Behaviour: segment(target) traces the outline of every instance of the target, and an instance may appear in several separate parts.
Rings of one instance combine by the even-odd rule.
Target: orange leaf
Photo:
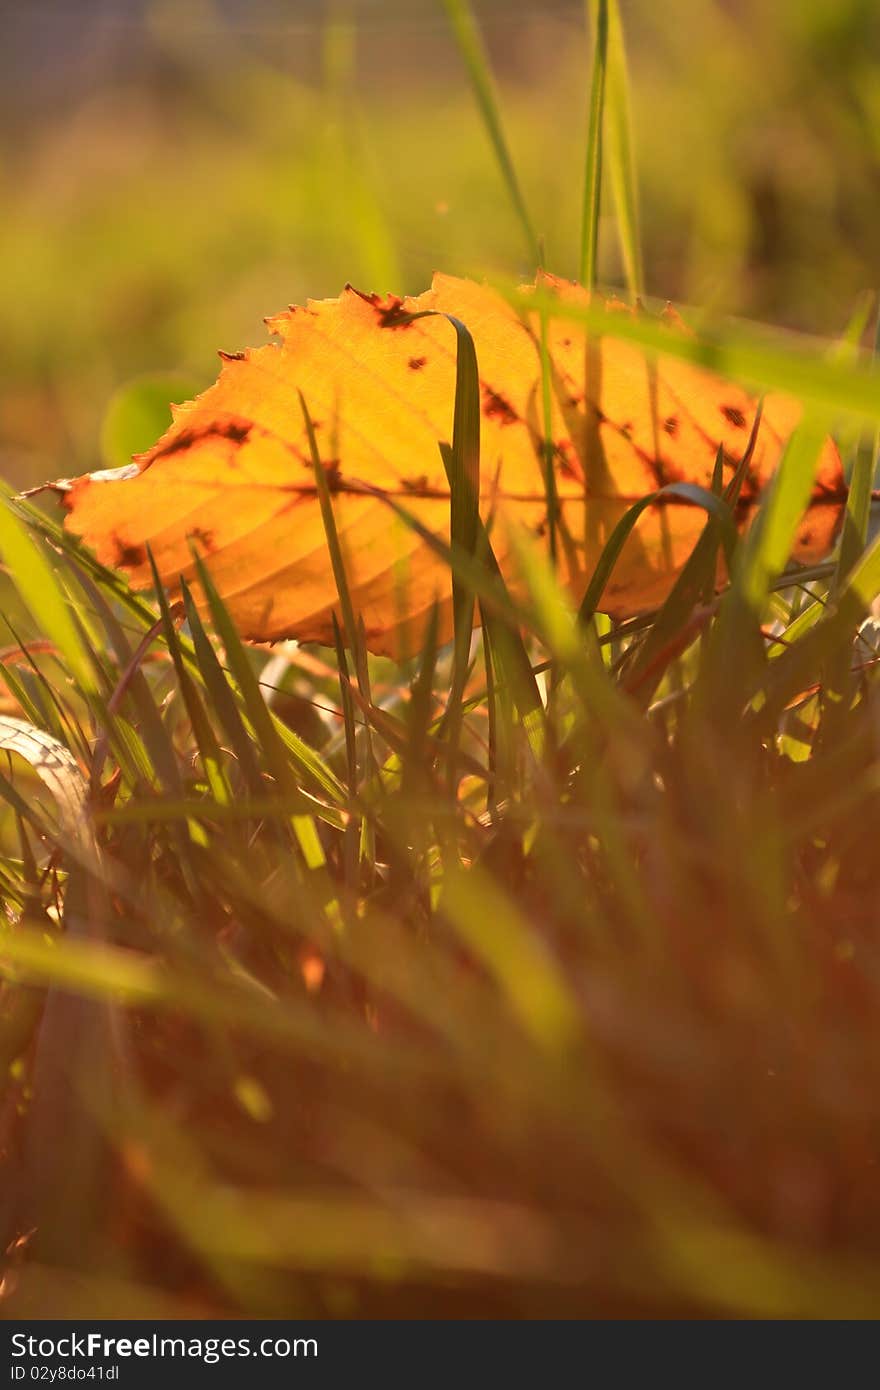
[[[435,596],[443,601],[443,638],[451,632],[451,585],[448,567],[363,484],[399,500],[433,532],[449,540],[449,489],[438,445],[451,435],[455,379],[456,334],[443,316],[409,320],[406,315],[432,309],[462,319],[475,341],[481,381],[481,510],[493,520],[493,546],[514,592],[518,584],[507,536],[512,523],[547,544],[540,350],[537,315],[521,317],[499,294],[476,283],[437,274],[430,291],[411,300],[364,295],[348,287],[337,300],[312,301],[266,321],[281,342],[227,356],[217,382],[194,401],[175,409],[173,426],[130,469],[78,478],[67,495],[68,526],[94,548],[102,562],[127,569],[136,587],[151,582],[145,546],[151,546],[162,578],[170,587],[193,571],[191,546],[199,548],[241,634],[256,641],[292,637],[331,644],[336,595],[298,391],[308,404],[330,486],[352,597],[372,650],[395,651],[405,626],[410,647],[417,644]],[[585,392],[587,342],[582,328],[560,319],[547,325],[552,395],[552,438],[559,509],[558,561],[562,577],[576,598],[583,592],[610,531],[631,503],[668,482],[684,480],[709,487],[719,444],[730,474],[741,457],[755,416],[756,397],[701,368],[606,337],[590,350],[589,385]],[[619,560],[601,605],[617,617],[642,611],[662,599],[702,529],[702,509],[675,503],[647,512]],[[828,553],[846,493],[839,457],[829,439],[820,459],[812,505],[796,542],[796,558],[808,562]],[[746,521],[800,413],[799,403],[779,395],[766,398],[752,462],[741,493],[740,513]],[[584,289],[546,276],[541,282],[564,299],[587,302]]]

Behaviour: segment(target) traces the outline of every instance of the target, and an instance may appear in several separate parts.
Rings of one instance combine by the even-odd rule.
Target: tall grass
[[[746,539],[736,533],[733,495],[691,488],[707,527],[683,578],[660,610],[616,626],[592,621],[624,535],[656,499],[638,505],[610,542],[579,613],[540,554],[520,548],[527,597],[513,602],[475,512],[477,364],[463,324],[448,465],[452,498],[448,560],[456,591],[456,642],[438,651],[436,614],[406,667],[367,658],[347,589],[329,494],[321,497],[341,616],[336,651],[250,649],[241,642],[205,570],[199,576],[209,627],[188,590],[178,602],[136,596],[28,500],[3,497],[0,549],[12,583],[0,670],[15,712],[0,717],[3,801],[0,1054],[4,1060],[4,1295],[9,1313],[504,1316],[669,1315],[876,1316],[880,1308],[878,909],[872,862],[879,793],[873,598],[880,589],[880,542],[867,543],[867,500],[876,439],[847,428],[860,487],[842,557],[810,572],[785,567],[826,421],[877,425],[880,403],[872,368],[724,326],[680,342],[593,306],[579,312],[597,330],[688,355],[764,388],[797,388],[806,418]],[[620,18],[608,5],[608,43],[592,70],[607,82],[607,110],[593,92],[584,263],[595,266],[601,167],[610,175],[631,288],[642,284]],[[483,48],[468,6],[447,4],[524,238],[538,247],[506,146]],[[717,598],[712,586],[721,547],[731,582]]]

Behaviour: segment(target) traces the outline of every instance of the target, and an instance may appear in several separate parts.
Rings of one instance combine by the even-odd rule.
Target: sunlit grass
[[[474,508],[479,463],[478,382],[466,324],[458,327],[458,378],[444,455],[452,489],[450,543],[435,541],[455,579],[456,641],[438,650],[435,614],[406,665],[366,657],[327,492],[320,499],[340,607],[336,650],[256,649],[242,644],[205,570],[179,599],[134,595],[33,502],[3,495],[0,531],[6,590],[0,785],[0,1057],[6,1070],[4,1220],[11,1251],[3,1289],[9,1308],[74,1314],[88,1287],[91,1312],[352,1316],[747,1315],[873,1317],[880,1311],[878,912],[872,860],[878,816],[876,634],[869,610],[880,587],[880,546],[867,527],[880,401],[870,363],[713,318],[694,339],[662,337],[653,320],[569,309],[537,296],[546,313],[577,312],[597,329],[708,364],[761,389],[796,389],[807,412],[755,523],[738,537],[731,489],[668,489],[705,511],[705,532],[682,579],[659,610],[617,626],[595,617],[622,538],[652,501],[637,505],[608,546],[579,611],[540,555],[518,547],[525,597],[510,597]],[[611,4],[606,107],[594,103],[580,237],[588,269],[601,239],[598,169],[607,166],[631,285],[642,275],[617,7]],[[857,486],[840,552],[812,572],[788,568],[788,551],[828,423],[838,428]],[[496,156],[497,212],[530,247],[535,237],[468,5],[450,3]],[[152,396],[114,402],[116,438],[141,427]],[[350,99],[346,65],[329,45],[334,102]],[[716,559],[723,550],[730,584],[715,595]],[[384,254],[381,228],[371,211],[373,264]]]

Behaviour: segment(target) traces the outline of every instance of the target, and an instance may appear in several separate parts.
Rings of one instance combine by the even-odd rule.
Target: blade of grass
[[[636,298],[644,292],[644,280],[639,225],[638,192],[628,70],[623,31],[618,0],[608,0],[608,44],[605,113],[607,136],[607,162],[614,198],[618,233],[627,284],[631,295]],[[591,7],[595,15],[596,0],[592,0]],[[598,16],[594,28],[598,30]]]
[[[596,4],[590,6],[595,16],[588,130],[587,134],[581,238],[580,281],[586,289],[592,291],[596,284],[602,169],[602,140],[608,41],[608,0],[597,0]]]
[[[842,583],[834,600],[827,605],[822,616],[801,639],[785,650],[770,664],[760,687],[764,705],[755,714],[769,728],[792,698],[816,682],[817,674],[841,647],[851,643],[853,634],[864,620],[880,590],[880,535],[864,552]]]
[[[443,455],[450,487],[450,537],[452,545],[466,554],[476,556],[480,526],[479,509],[480,483],[480,433],[481,421],[479,376],[475,347],[469,331],[458,319],[448,316],[457,336],[457,355],[452,448]],[[453,572],[454,655],[453,678],[449,704],[454,719],[458,714],[467,676],[474,615],[474,592]]]
[[[701,507],[718,522],[725,551],[731,555],[736,545],[736,531],[731,512],[723,499],[699,485],[686,483],[671,483],[634,503],[617,523],[604,547],[580,605],[578,614],[579,622],[585,627],[589,624],[597,611],[603,594],[622,550],[642,514],[650,507],[668,499],[672,501],[677,498],[684,502]]]
[[[48,545],[61,551],[84,573],[89,575],[101,588],[115,599],[138,627],[145,630],[155,622],[155,614],[145,599],[132,591],[124,575],[101,564],[79,538],[59,525],[30,502],[27,496],[19,494],[9,498],[10,508],[27,527],[42,537]],[[194,674],[197,669],[193,653],[188,642],[183,642],[182,651]]]
[[[774,341],[752,327],[737,324],[702,324],[698,335],[670,333],[667,325],[647,314],[631,316],[612,312],[598,304],[584,304],[563,300],[539,286],[526,294],[497,279],[492,284],[514,308],[527,316],[545,310],[549,318],[577,323],[594,334],[637,344],[645,349],[705,367],[720,374],[763,389],[785,392],[830,414],[850,413],[872,421],[880,421],[880,383],[877,370],[862,364],[830,359],[811,343],[789,337],[785,342]]]
[[[297,391],[307,433],[317,493],[343,624],[346,641],[353,654],[358,653],[357,627],[343,555],[335,520],[327,473],[321,459],[312,419],[302,392]],[[361,682],[361,694],[366,693]]]
[[[0,717],[0,750],[16,754],[27,762],[51,793],[55,801],[61,821],[71,836],[78,838],[87,834],[88,784],[76,760],[68,748],[50,735],[23,720],[5,715]]]
[[[95,695],[98,691],[96,672],[59,580],[39,541],[17,514],[11,503],[13,495],[6,483],[0,482],[0,556],[6,565],[23,600],[34,619],[63,655],[70,671],[83,691]]]
[[[151,551],[149,555],[163,625],[164,637],[172,659],[179,688],[199,751],[203,769],[213,797],[220,805],[229,805],[232,799],[232,793],[224,766],[223,754],[197,688],[186,667],[166,594],[160,580]]]
[[[503,180],[523,233],[529,260],[534,267],[541,263],[542,257],[540,248],[519,183],[504,132],[487,55],[469,0],[442,0],[460,53],[467,69],[488,136]]]
[[[154,696],[140,668],[140,663],[148,648],[159,634],[161,627],[154,622],[133,652],[118,620],[98,588],[86,574],[80,572],[78,579],[103,623],[104,631],[116,657],[120,674],[102,720],[105,727],[129,695],[140,722],[143,739],[158,778],[172,797],[181,793],[181,779],[173,743],[160,717]]]
[[[326,860],[309,805],[302,796],[275,719],[265,701],[256,676],[242,642],[200,556],[194,556],[200,583],[209,605],[215,628],[223,644],[227,660],[241,695],[245,709],[268,768],[284,795],[298,802],[297,810],[291,818],[291,827],[307,868],[311,870],[324,868]],[[328,892],[328,900],[333,901],[333,894]]]
[[[649,704],[664,674],[668,661],[660,659],[666,652],[672,660],[678,653],[679,638],[686,637],[695,610],[699,604],[704,603],[714,587],[720,538],[717,523],[710,519],[656,618],[627,672],[625,688],[645,707]]]
[[[287,795],[292,795],[299,790],[272,714],[265,701],[249,656],[200,556],[194,556],[199,581],[208,603],[215,630],[223,644],[226,660],[240,692],[244,708],[268,767],[280,789]]]
[[[750,530],[738,548],[729,590],[725,594],[706,649],[706,679],[701,684],[701,699],[725,725],[735,714],[729,701],[740,699],[744,690],[759,683],[767,661],[766,648],[760,634],[760,625],[772,584],[784,568],[790,554],[797,526],[808,504],[820,451],[827,433],[827,419],[816,411],[808,411],[787,444],[780,464],[766,491]],[[740,677],[735,684],[729,681],[730,662],[736,663]]]
[[[880,448],[880,425],[868,434],[864,430],[857,445],[852,469],[835,574],[830,587],[831,597],[837,593],[847,574],[856,564],[865,547],[869,525],[873,477]],[[842,646],[824,673],[820,736],[824,740],[842,733],[843,717],[848,708],[854,687],[851,671],[851,653]],[[857,311],[841,346],[855,352],[864,324],[863,319],[875,306],[873,296],[867,297],[867,310]],[[875,322],[875,339],[871,356],[875,362],[880,341],[880,315]]]
[[[440,910],[461,938],[497,982],[514,1014],[538,1046],[552,1053],[567,1053],[581,1031],[579,1011],[561,969],[548,953],[531,925],[487,874],[472,867],[466,871],[450,871],[444,884]]]
[[[357,88],[356,57],[356,27],[347,5],[334,5],[324,27],[323,63],[328,111],[326,135],[330,158],[323,149],[319,155],[321,173],[327,178],[327,191],[336,212],[335,223],[346,228],[354,254],[361,262],[369,285],[375,289],[388,289],[401,284],[401,271],[393,235],[377,192],[378,179],[370,155]]]
[[[728,575],[732,570],[739,540],[733,510],[738,500],[743,480],[747,475],[759,434],[763,408],[759,402],[746,449],[727,488],[723,489],[724,450],[719,445],[713,472],[712,495],[718,498],[728,516],[722,529],[715,514],[710,512],[703,532],[655,619],[627,672],[626,687],[645,707],[650,702],[670,661],[681,654],[680,644],[699,634],[690,628],[697,605],[711,602],[716,585],[719,548],[723,550]]]
[[[238,762],[242,778],[252,796],[260,797],[265,790],[254,748],[238,710],[236,697],[205,630],[189,589],[185,581],[181,581],[181,591],[193,640],[197,662],[213,709],[216,713],[229,739]]]
[[[511,600],[490,544],[488,536],[481,521],[477,556],[467,554],[459,547],[453,548],[432,532],[412,513],[394,498],[380,490],[361,483],[361,490],[385,504],[432,549],[455,572],[459,572],[469,587],[479,596],[482,625],[490,630],[500,674],[510,691],[525,728],[533,752],[539,759],[543,749],[543,706],[533,670],[520,631],[525,615]]]
[[[238,691],[228,683],[209,641],[190,594],[186,612],[194,638],[198,629],[200,635],[199,656],[214,676],[213,695],[219,695],[223,702],[224,721],[231,738],[234,726],[233,711],[243,729],[235,703],[239,698],[275,776],[294,794],[299,787],[287,757],[326,794],[340,805],[345,802],[345,790],[319,755],[292,730],[274,716],[266,704],[243,645],[202,561],[197,557],[197,569],[200,579],[212,596],[209,606],[223,644]],[[231,709],[221,691],[216,679],[218,671],[227,694],[233,699]],[[240,733],[235,740],[236,754],[241,756],[242,742]],[[244,733],[244,742],[251,748],[249,736]]]
[[[359,689],[365,699],[370,700],[370,683],[365,641],[360,634],[354,611],[344,558],[336,524],[327,474],[321,459],[313,424],[304,396],[299,392],[300,405],[306,427],[318,498],[343,622],[345,637],[354,659]],[[377,764],[373,748],[371,731],[368,723],[365,727],[366,753],[366,777],[371,780],[375,775]],[[350,785],[350,792],[354,795],[357,785],[357,779]],[[334,615],[334,632],[337,622]]]
[[[357,732],[345,647],[335,612],[332,618],[339,677],[340,697],[344,727],[349,797],[350,818],[345,831],[343,853],[346,883],[351,891],[355,888],[357,881],[358,851],[361,818],[356,809],[355,803],[358,785]]]
[[[172,1011],[229,1029],[238,1029],[294,1054],[336,1059],[347,1067],[380,1065],[393,1074],[419,1073],[426,1065],[425,1053],[411,1042],[406,1048],[379,1040],[364,1026],[353,1022],[350,1014],[327,1010],[325,1017],[290,996],[279,1002],[243,982],[232,985],[215,982],[207,976],[175,972],[141,952],[81,936],[47,937],[45,932],[19,927],[0,931],[0,976],[21,978],[72,993],[129,1007]]]

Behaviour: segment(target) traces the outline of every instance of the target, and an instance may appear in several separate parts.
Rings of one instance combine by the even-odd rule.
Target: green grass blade
[[[838,592],[847,575],[855,566],[864,550],[869,530],[872,484],[880,446],[880,427],[870,431],[863,430],[857,443],[849,483],[849,489],[839,546],[836,571],[830,587],[831,596]],[[849,707],[855,683],[851,670],[851,652],[842,646],[824,671],[822,701],[822,739],[843,733],[845,714]],[[875,306],[875,298],[865,295],[866,304],[857,309],[841,347],[855,354],[865,319]],[[877,319],[873,357],[876,362],[880,323]]]
[[[393,234],[377,191],[377,171],[372,160],[358,90],[358,75],[356,71],[356,31],[354,21],[344,12],[329,16],[324,29],[323,62],[328,111],[325,130],[326,147],[316,152],[325,185],[331,220],[346,229],[353,254],[362,268],[369,286],[376,290],[390,290],[402,283],[401,268]]]
[[[538,1046],[551,1052],[567,1052],[580,1033],[579,1011],[562,971],[545,950],[532,925],[523,917],[510,900],[487,875],[472,867],[468,872],[450,872],[444,885],[441,909],[462,939],[498,983],[512,1011]]]
[[[630,97],[630,87],[623,31],[618,0],[608,0],[608,49],[606,91],[607,164],[614,197],[618,233],[627,284],[631,295],[638,296],[645,291],[639,222],[638,191]]]
[[[760,390],[785,392],[833,417],[845,413],[880,422],[880,381],[876,370],[863,364],[833,359],[808,341],[774,335],[740,324],[702,322],[698,335],[673,333],[660,321],[647,314],[632,316],[610,312],[598,304],[578,304],[562,300],[540,287],[526,295],[499,280],[493,284],[515,309],[527,315],[546,310],[548,317],[581,324],[593,334],[632,343],[675,359],[691,362]]]
[[[366,645],[355,616],[342,548],[337,529],[327,473],[321,459],[313,424],[304,396],[299,392],[300,404],[306,427],[318,498],[343,624],[345,638],[354,660],[359,690],[365,699],[370,700],[370,684]],[[367,768],[371,776],[375,770],[376,762],[370,726],[366,723],[365,730]],[[349,784],[353,794],[357,782]],[[337,625],[334,614],[334,632]]]
[[[811,412],[806,415],[786,446],[782,460],[764,496],[758,513],[740,550],[740,562],[733,577],[733,585],[746,605],[757,615],[762,611],[772,582],[782,571],[790,556],[798,524],[808,505],[820,451],[827,435],[829,422],[823,415]]]
[[[166,595],[157,571],[154,558],[151,551],[149,556],[154,578],[154,585],[158,598],[166,643],[172,659],[179,689],[199,751],[203,769],[214,800],[221,805],[229,805],[232,799],[232,791],[226,774],[222,752],[195,682],[190,675],[183,658],[177,631]]]
[[[126,696],[130,699],[140,722],[142,737],[159,780],[171,796],[180,795],[181,782],[176,753],[158,710],[154,695],[140,668],[140,662],[160,631],[155,623],[145,634],[134,653],[114,612],[90,577],[80,571],[78,578],[103,624],[104,631],[118,663],[119,677],[110,701],[107,720],[112,720],[112,712]]]
[[[143,738],[133,724],[122,714],[117,713],[108,722],[106,730],[106,742],[101,750],[109,746],[122,773],[133,793],[141,795],[158,793],[161,789],[157,770]],[[100,765],[93,772],[94,781],[99,777],[103,763],[103,757]]]
[[[480,527],[479,508],[480,486],[480,431],[481,423],[479,375],[475,348],[472,337],[465,325],[452,316],[448,316],[456,332],[457,344],[456,377],[452,448],[443,453],[450,489],[450,537],[452,546],[466,555],[476,556]],[[460,705],[467,674],[474,615],[474,593],[453,570],[454,654],[453,683],[449,704]]]
[[[849,490],[839,551],[837,572],[833,588],[837,588],[845,576],[855,565],[864,548],[868,532],[871,502],[871,492],[877,460],[880,455],[880,425],[867,435],[863,434],[857,447],[849,483]],[[864,326],[861,315],[857,312],[846,341],[857,343]],[[880,347],[880,316],[878,314],[872,360],[875,365]],[[867,305],[865,315],[875,308],[874,296],[866,297]]]
[[[608,41],[608,0],[599,0],[590,7],[595,16],[593,31],[593,58],[591,75],[589,119],[587,135],[581,236],[580,279],[582,285],[590,291],[596,286],[599,224],[601,197],[603,128]]]
[[[124,575],[101,564],[81,540],[36,507],[25,497],[17,495],[10,499],[10,505],[18,517],[36,534],[42,536],[49,546],[57,548],[80,570],[91,577],[103,591],[117,601],[135,625],[145,631],[155,622],[155,614],[147,601],[131,589]],[[182,646],[186,659],[195,671],[194,656],[186,642]]]
[[[701,507],[718,523],[725,551],[731,555],[736,544],[736,528],[729,508],[721,497],[696,484],[674,483],[667,485],[633,504],[617,523],[604,547],[580,605],[578,617],[581,624],[585,626],[591,622],[600,605],[602,596],[623,548],[642,514],[650,507],[666,500],[677,499]]]
[[[216,630],[223,644],[227,660],[241,695],[242,702],[268,768],[283,793],[296,801],[298,809],[291,818],[291,827],[307,868],[311,870],[323,869],[326,861],[309,804],[303,796],[288,754],[288,748],[280,732],[280,721],[276,721],[266,702],[245,648],[201,558],[196,555],[195,560],[198,576],[209,605]]]
[[[359,647],[356,622],[342,550],[336,525],[327,473],[321,459],[313,423],[303,394],[299,390],[298,395],[307,433],[317,493],[343,624],[347,644],[353,655],[357,654]]]
[[[354,889],[357,882],[358,860],[358,846],[360,838],[360,816],[356,814],[355,803],[358,785],[357,730],[345,646],[335,613],[332,618],[339,678],[340,698],[344,727],[348,786],[351,815],[345,832],[343,854],[346,883],[350,889]]]
[[[342,710],[346,753],[346,760],[349,792],[353,796],[356,791],[358,780],[357,755],[357,730],[345,646],[335,613],[332,619],[339,676],[340,700]]]
[[[548,549],[552,562],[556,562],[558,543],[557,537],[559,514],[556,473],[556,452],[552,435],[552,403],[553,393],[552,372],[548,342],[548,322],[546,314],[540,313],[540,345],[542,422],[543,430],[542,449],[543,477],[547,507]]]
[[[345,790],[323,760],[305,741],[274,716],[266,704],[244,647],[202,561],[197,558],[199,578],[209,598],[209,606],[240,694],[242,704],[273,774],[291,795],[300,789],[291,766],[291,761],[326,794],[340,805],[345,801]],[[194,617],[200,631],[199,657],[212,672],[216,695],[221,691],[216,678],[219,671],[225,689],[233,700],[231,711],[223,695],[224,721],[231,736],[235,724],[231,717],[233,709],[243,732],[232,691],[214,654],[190,597],[186,612],[195,638]],[[241,734],[236,734],[236,752],[241,755]],[[244,732],[244,741],[251,747],[249,736]]]
[[[284,746],[279,736],[275,721],[266,703],[248,654],[201,558],[196,556],[196,565],[199,581],[208,602],[215,630],[223,645],[228,665],[240,692],[244,708],[268,767],[279,787],[286,794],[294,794],[298,789]]]
[[[412,685],[407,711],[408,743],[402,759],[402,782],[405,795],[414,793],[424,781],[426,769],[429,765],[428,733],[430,729],[438,648],[439,605],[435,602],[429,613],[418,671]]]
[[[0,557],[8,569],[21,596],[36,622],[63,655],[71,673],[83,691],[92,694],[99,692],[96,672],[58,576],[35,535],[30,532],[12,505],[12,492],[5,483],[0,483]]]
[[[647,705],[653,696],[668,664],[678,653],[680,642],[688,639],[689,627],[695,608],[714,590],[717,568],[717,560],[721,539],[717,522],[711,517],[690,556],[679,575],[627,671],[626,688],[631,693],[636,693],[640,704]]]
[[[264,791],[264,785],[254,747],[237,707],[237,698],[209,639],[186,582],[181,581],[181,590],[198,664],[211,705],[224,729],[238,762],[241,775],[252,796],[261,797]]]
[[[701,698],[706,713],[711,709],[723,724],[735,716],[729,700],[741,701],[745,689],[760,687],[767,661],[766,647],[760,635],[760,625],[772,586],[790,556],[796,530],[809,501],[820,450],[827,433],[827,420],[815,411],[808,411],[786,446],[780,465],[764,494],[758,513],[738,550],[729,589],[725,595],[706,650],[706,680],[702,683]],[[730,682],[729,673],[732,661],[738,666],[738,682]]]
[[[458,47],[469,74],[474,92],[497,163],[522,230],[530,262],[536,266],[542,261],[541,251],[520,186],[504,132],[488,59],[469,0],[442,0]]]

